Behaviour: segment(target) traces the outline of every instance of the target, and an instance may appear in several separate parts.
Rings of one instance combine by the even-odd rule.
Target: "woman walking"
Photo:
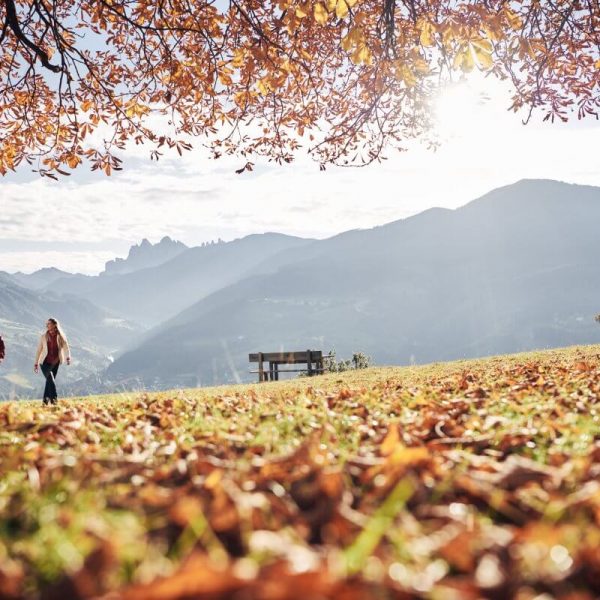
[[[37,373],[40,367],[46,380],[43,399],[43,404],[57,404],[57,394],[55,380],[58,371],[59,365],[65,362],[69,366],[71,361],[69,345],[67,339],[60,326],[58,321],[53,318],[49,318],[46,324],[47,328],[46,332],[42,334],[38,345],[34,367],[34,372]]]

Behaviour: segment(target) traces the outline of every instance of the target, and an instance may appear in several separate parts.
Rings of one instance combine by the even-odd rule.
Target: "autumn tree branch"
[[[14,34],[17,39],[34,52],[35,55],[39,58],[42,65],[49,70],[55,73],[59,73],[62,70],[60,66],[51,64],[48,54],[39,46],[30,40],[23,32],[20,26],[14,0],[4,0],[6,12],[6,22]]]

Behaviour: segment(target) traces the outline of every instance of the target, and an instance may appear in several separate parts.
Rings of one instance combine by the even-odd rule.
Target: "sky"
[[[258,162],[254,171],[238,175],[234,171],[245,163],[243,159],[208,160],[200,151],[166,156],[157,163],[149,161],[150,148],[134,147],[124,155],[124,171],[110,177],[80,169],[74,176],[55,182],[24,171],[0,179],[0,270],[30,272],[49,265],[72,272],[94,274],[103,270],[106,261],[127,255],[129,247],[145,238],[155,242],[166,235],[192,246],[218,238],[228,241],[248,234],[272,231],[305,237],[324,238],[349,229],[368,228],[412,215],[434,206],[456,208],[498,187],[526,178],[549,178],[568,182],[600,186],[600,123],[593,119],[563,123],[543,123],[539,115],[525,127],[519,115],[506,111],[510,104],[508,88],[496,80],[473,77],[470,81],[453,84],[442,93],[435,104],[436,130],[442,145],[435,152],[419,142],[410,142],[406,152],[388,151],[386,162],[362,168],[329,168],[323,172],[314,161],[300,154],[294,164],[283,166]]]

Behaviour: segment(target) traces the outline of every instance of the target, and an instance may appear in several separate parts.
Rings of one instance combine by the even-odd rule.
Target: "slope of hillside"
[[[134,377],[150,385],[201,384],[248,380],[248,352],[304,348],[336,349],[341,356],[359,350],[371,354],[377,363],[408,363],[478,356],[600,340],[600,329],[593,323],[600,295],[600,236],[596,235],[600,214],[600,189],[545,181],[524,181],[495,191],[455,211],[434,208],[417,216],[370,230],[353,231],[303,247],[301,252],[292,249],[275,256],[270,263],[280,265],[275,272],[258,274],[219,291],[197,303],[147,335],[139,348],[125,354],[110,367],[107,376],[112,382]]]
[[[0,522],[2,526],[1,594],[6,598],[122,598],[130,600],[337,599],[396,598],[400,600],[507,598],[521,599],[592,600],[598,596],[600,428],[597,410],[600,399],[600,345],[547,352],[405,368],[375,369],[267,384],[63,400],[58,407],[43,408],[39,401],[0,404]]]

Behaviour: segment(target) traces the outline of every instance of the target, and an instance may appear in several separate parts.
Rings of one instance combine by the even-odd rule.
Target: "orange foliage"
[[[166,0],[2,0],[0,6],[0,173],[15,169],[25,160],[43,175],[53,177],[86,162],[108,174],[121,166],[116,154],[130,140],[151,145],[151,157],[157,160],[165,147],[188,151],[191,138],[202,138],[215,157],[234,153],[247,161],[252,154],[288,163],[301,147],[322,164],[362,164],[381,159],[385,148],[401,146],[407,138],[424,135],[429,127],[428,101],[441,80],[453,72],[477,69],[510,79],[515,89],[512,108],[540,108],[547,119],[566,119],[573,110],[581,117],[597,113],[600,84],[600,10],[597,2],[558,0],[553,2],[489,0],[485,2],[462,0],[232,0],[227,2]]]

